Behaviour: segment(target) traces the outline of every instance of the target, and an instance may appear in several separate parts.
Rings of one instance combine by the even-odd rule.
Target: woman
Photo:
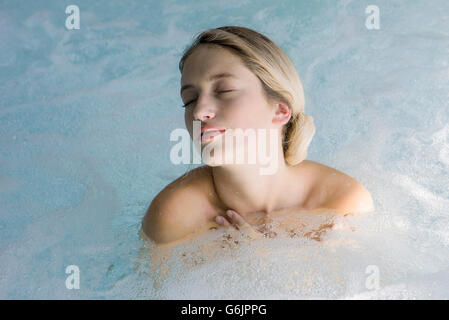
[[[274,217],[293,212],[319,213],[332,211],[341,214],[368,212],[374,210],[373,202],[369,192],[353,178],[337,170],[315,162],[306,160],[307,149],[315,132],[312,116],[304,115],[304,95],[301,82],[293,64],[283,51],[267,37],[248,28],[228,26],[204,31],[185,52],[179,64],[181,73],[181,96],[185,104],[185,122],[191,137],[195,139],[193,127],[194,120],[201,123],[201,148],[220,145],[226,141],[220,137],[233,129],[260,129],[277,132],[277,162],[274,174],[260,174],[261,163],[248,163],[240,164],[211,161],[206,165],[193,170],[171,183],[156,196],[145,215],[142,226],[145,234],[156,243],[172,243],[220,226],[246,230],[253,235],[259,234],[257,228]],[[247,156],[249,145],[246,139],[243,147]],[[229,146],[224,146],[225,153],[230,151]]]

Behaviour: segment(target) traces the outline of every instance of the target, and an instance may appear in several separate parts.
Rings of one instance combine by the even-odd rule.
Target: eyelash
[[[195,99],[187,103],[182,106],[183,108],[187,108],[188,106],[189,105],[197,100]],[[235,90],[223,90],[216,93],[225,93],[230,92]]]

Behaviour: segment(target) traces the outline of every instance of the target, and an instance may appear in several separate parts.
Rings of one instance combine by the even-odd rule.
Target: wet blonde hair
[[[281,48],[265,36],[249,28],[234,26],[225,26],[207,30],[198,35],[194,41],[184,52],[179,64],[179,69],[182,74],[185,61],[198,46],[206,44],[217,45],[229,49],[240,58],[246,67],[260,79],[268,101],[280,101],[288,105],[291,111],[291,117],[288,123],[283,127],[283,143],[284,157],[287,163],[292,166],[301,162],[307,157],[307,150],[315,133],[315,128],[312,116],[304,114],[304,94],[303,87],[294,65]]]

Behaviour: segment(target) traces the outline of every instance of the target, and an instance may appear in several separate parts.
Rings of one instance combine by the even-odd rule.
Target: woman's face
[[[200,45],[187,59],[184,65],[181,82],[181,96],[185,106],[185,118],[186,126],[192,138],[198,138],[193,136],[193,120],[201,121],[201,127],[209,125],[227,129],[264,129],[279,128],[288,121],[289,115],[285,121],[277,122],[278,113],[273,102],[270,106],[264,94],[261,81],[243,64],[239,57],[235,55],[228,50],[215,45]]]

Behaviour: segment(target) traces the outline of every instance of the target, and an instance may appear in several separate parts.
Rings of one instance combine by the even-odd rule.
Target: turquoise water
[[[59,1],[0,1],[0,233],[0,299],[229,298],[449,298],[449,72],[449,3],[445,1],[363,1],[179,1],[76,1],[81,17],[80,30],[67,30],[65,26],[67,3]],[[314,117],[316,133],[309,150],[308,159],[334,167],[356,178],[371,191],[377,208],[375,213],[344,222],[356,226],[354,233],[342,228],[329,233],[322,243],[297,239],[278,239],[245,246],[217,256],[211,255],[202,263],[186,268],[174,255],[169,262],[171,269],[163,283],[156,286],[153,281],[160,271],[148,268],[150,257],[141,250],[145,245],[138,235],[141,220],[152,198],[167,184],[193,167],[172,164],[169,159],[171,130],[184,127],[182,102],[179,96],[180,75],[177,66],[183,50],[201,30],[224,25],[239,25],[252,28],[267,35],[286,51],[298,69],[306,93],[306,112]],[[373,3],[380,9],[380,30],[367,30],[365,8]],[[80,268],[80,289],[67,290],[65,268],[74,264]],[[380,269],[380,288],[373,290],[366,288],[366,267],[374,264]],[[260,248],[272,254],[253,256]],[[198,245],[213,241],[201,238]]]

